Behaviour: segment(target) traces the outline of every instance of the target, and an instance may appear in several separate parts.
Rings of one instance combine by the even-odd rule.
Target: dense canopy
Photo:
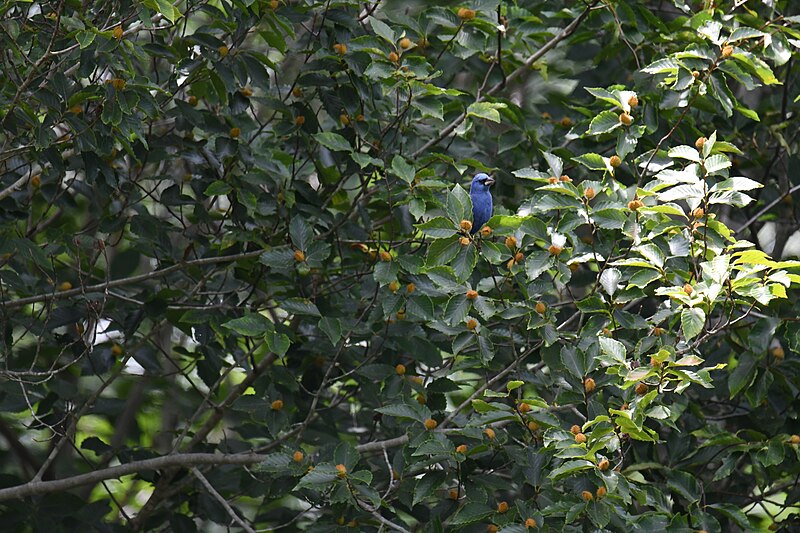
[[[798,170],[800,4],[789,0],[479,0],[461,3],[329,0],[0,1],[0,521],[14,531],[543,531],[743,531],[800,529],[800,370]],[[491,176],[492,217],[475,187],[479,172]]]

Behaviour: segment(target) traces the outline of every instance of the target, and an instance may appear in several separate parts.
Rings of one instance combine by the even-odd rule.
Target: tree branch
[[[69,490],[77,487],[144,471],[155,470],[173,467],[188,467],[198,465],[251,465],[265,460],[266,455],[252,454],[178,453],[144,460],[136,461],[88,473],[51,481],[31,481],[21,485],[0,489],[0,501],[5,501]]]
[[[195,266],[230,262],[257,257],[265,251],[259,248],[259,250],[224,256],[203,258],[182,262],[159,270],[97,284],[79,287],[63,291],[41,294],[15,300],[0,302],[0,306],[9,309],[13,309],[36,303],[52,300],[59,300],[82,294],[97,292],[104,292],[112,288],[128,285],[165,276],[171,273]]]

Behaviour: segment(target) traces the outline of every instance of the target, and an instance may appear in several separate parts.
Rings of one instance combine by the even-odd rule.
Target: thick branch
[[[82,294],[97,292],[103,292],[116,287],[128,285],[165,276],[169,274],[195,266],[230,262],[257,257],[265,251],[263,249],[249,252],[224,256],[202,258],[183,262],[158,270],[142,274],[87,286],[79,287],[68,290],[38,295],[0,303],[0,305],[8,309],[12,309],[39,302],[63,299]]]
[[[267,456],[258,454],[225,454],[203,453],[178,453],[155,458],[132,462],[100,470],[53,481],[33,481],[17,486],[0,489],[0,501],[4,501],[68,490],[84,485],[97,483],[104,480],[111,479],[144,471],[156,470],[173,467],[189,467],[197,465],[220,465],[224,464],[241,465],[249,465],[263,461]]]

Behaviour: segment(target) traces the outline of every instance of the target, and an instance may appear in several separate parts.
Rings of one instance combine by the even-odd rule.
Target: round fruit
[[[633,123],[633,117],[629,114],[624,112],[619,115],[619,120],[623,125],[628,126]]]
[[[548,178],[549,185],[550,184],[555,184],[559,181],[557,177],[553,176],[552,176]]]
[[[416,401],[421,405],[425,405],[427,402],[427,401],[426,397],[422,394],[418,394],[416,397]]]
[[[698,150],[702,150],[702,149],[705,144],[707,140],[707,138],[703,136],[700,136],[695,142],[695,146]]]
[[[408,38],[402,38],[399,42],[399,44],[400,48],[404,50],[409,49],[413,45],[412,41]]]
[[[279,400],[274,400],[271,404],[271,409],[275,411],[278,411],[283,409],[284,403],[282,400],[278,399]]]
[[[510,236],[505,239],[505,243],[508,248],[514,249],[517,245],[517,240],[514,236]]]
[[[630,107],[634,107],[638,106],[639,103],[638,98],[636,95],[633,95],[629,98],[628,103]]]
[[[636,211],[644,205],[641,201],[642,200],[634,199],[627,204],[627,207],[632,211]]]
[[[37,175],[32,176],[30,180],[30,183],[33,188],[39,188],[41,184],[41,178],[39,174],[35,174]]]
[[[570,263],[568,266],[571,271],[574,272],[578,270],[580,266],[579,263]]]
[[[116,344],[113,344],[111,348],[111,352],[114,356],[118,356],[122,355],[123,351],[123,349],[120,345],[115,343]]]
[[[607,490],[603,485],[596,490],[596,497],[598,500],[604,497],[607,494]]]
[[[698,79],[700,76],[700,72],[696,70],[695,70],[691,72],[691,74],[694,79]]]
[[[473,300],[477,299],[478,295],[478,292],[474,290],[468,290],[466,293],[466,298],[469,300]]]
[[[380,259],[380,260],[384,262],[388,262],[392,261],[392,257],[390,253],[386,251],[382,251],[379,253]]]
[[[538,430],[540,426],[535,421],[532,421],[528,422],[527,426],[530,431],[536,431]]]
[[[116,40],[120,40],[124,37],[124,32],[120,25],[118,26],[113,29],[113,36]]]
[[[240,94],[245,97],[249,97],[253,95],[253,90],[248,87],[244,87],[240,89]]]
[[[346,126],[350,124],[350,119],[348,115],[344,113],[341,113],[339,117],[341,123]]]
[[[493,231],[492,228],[488,226],[484,226],[481,230],[480,232],[483,237],[490,237]]]
[[[298,450],[294,452],[293,457],[293,461],[298,463],[303,461],[304,457],[304,456],[303,452]]]
[[[514,255],[514,259],[515,263],[519,263],[523,261],[524,257],[524,255],[522,252],[518,252]]]
[[[470,243],[471,242],[469,238],[467,237],[461,237],[459,240],[460,244],[463,246],[468,246]]]
[[[541,315],[545,313],[547,308],[545,303],[541,301],[538,301],[535,306],[535,310],[537,313]]]
[[[471,318],[466,322],[466,326],[468,330],[474,330],[477,328],[478,324],[477,320]]]
[[[397,63],[399,60],[399,55],[395,52],[390,52],[388,56],[389,61],[393,63]]]
[[[703,217],[705,214],[703,208],[699,207],[692,211],[692,215],[695,219],[699,219]]]
[[[584,190],[584,197],[588,200],[592,200],[595,196],[595,190],[591,187],[589,187]]]
[[[491,440],[495,438],[496,434],[494,430],[491,428],[486,428],[485,430],[484,428],[484,433],[487,437],[487,438]]]
[[[649,390],[649,388],[647,384],[641,382],[636,385],[635,390],[636,394],[641,396],[646,394]]]
[[[413,293],[415,291],[415,287],[416,288],[414,283],[408,283],[406,288],[406,292],[409,294]]]
[[[665,331],[664,328],[659,327],[655,327],[652,331],[653,335],[658,337],[659,336],[663,335]]]
[[[506,501],[502,501],[498,503],[497,508],[497,512],[500,513],[506,513],[509,509],[509,505]]]
[[[424,421],[424,425],[427,430],[432,430],[436,428],[438,424],[436,420],[429,418]]]
[[[783,348],[780,346],[775,346],[777,347],[773,348],[771,352],[773,356],[776,360],[783,360],[785,356],[785,352]]]
[[[578,435],[576,434],[581,433],[581,430],[580,426],[576,425],[572,425],[574,426],[571,426],[570,431],[573,435]]]
[[[602,471],[606,471],[610,467],[610,463],[608,459],[604,458],[598,464],[598,468]]]
[[[594,500],[594,496],[591,492],[587,491],[582,491],[581,495],[583,499],[587,502]]]
[[[518,409],[520,413],[525,413],[530,412],[531,408],[530,404],[522,402],[518,405]]]
[[[73,286],[70,281],[63,281],[59,286],[59,290],[64,291],[72,290]]]
[[[535,519],[533,518],[527,518],[524,525],[525,525],[526,529],[530,529],[535,528],[537,527],[537,523]]]
[[[297,262],[301,262],[305,261],[305,256],[303,251],[299,250],[295,250],[294,254],[294,260]]]
[[[466,8],[460,8],[457,13],[457,16],[461,19],[465,21],[474,19],[476,15],[475,10]]]
[[[388,286],[391,292],[396,293],[399,289],[399,283],[396,281],[391,281]]]
[[[220,55],[223,58],[227,56],[229,52],[229,48],[227,46],[223,45],[218,48],[218,52]]]
[[[561,177],[560,175],[559,181],[562,182],[571,183],[572,181],[572,179],[567,175],[562,175]]]
[[[614,168],[616,168],[620,166],[622,162],[620,157],[616,155],[614,155],[610,157],[609,162],[610,166]]]
[[[584,433],[579,433],[575,435],[575,440],[578,444],[582,444],[586,442],[587,439]]]
[[[497,533],[498,531],[498,526],[494,525],[495,524],[491,524],[487,526],[487,532],[490,533]]]
[[[556,256],[560,254],[562,250],[560,246],[553,244],[548,247],[548,251],[551,255]]]
[[[234,127],[229,130],[229,135],[230,137],[235,139],[239,137],[241,133],[241,132],[240,128],[236,127]]]
[[[733,48],[731,45],[727,45],[722,48],[721,54],[722,58],[729,58],[733,53]]]
[[[464,219],[463,221],[462,219],[459,225],[462,230],[468,232],[472,229],[472,222],[468,220]]]
[[[345,44],[337,43],[338,44],[334,44],[334,51],[338,54],[342,56],[346,54],[347,52],[347,47]]]
[[[688,283],[684,285],[683,290],[687,295],[691,296],[691,295],[694,291],[693,287],[689,284]]]
[[[573,124],[573,122],[571,118],[567,117],[563,117],[560,121],[560,125],[565,128],[570,128]]]
[[[458,500],[459,494],[457,490],[453,489],[452,488],[449,492],[449,498],[452,500]]]
[[[299,87],[295,87],[292,91],[292,94],[295,98],[299,98],[303,96],[302,88],[301,90]]]
[[[405,365],[401,364],[397,364],[395,368],[396,374],[402,376],[406,373],[406,369]]]
[[[294,120],[296,126],[302,126],[305,122],[305,116],[301,115],[300,115],[295,118],[295,122]]]
[[[457,453],[466,454],[468,450],[468,448],[465,444],[461,444],[455,450]]]
[[[794,434],[790,436],[790,443],[795,445],[800,444],[800,435]]]
[[[595,381],[594,379],[589,377],[584,380],[584,389],[587,394],[592,392],[594,391],[596,386]]]
[[[336,464],[335,468],[339,477],[345,477],[347,473],[347,467],[343,464]]]

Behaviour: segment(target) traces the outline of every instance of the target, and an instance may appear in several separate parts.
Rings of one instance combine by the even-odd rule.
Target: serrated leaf
[[[268,331],[274,329],[274,325],[264,316],[257,313],[251,313],[239,318],[225,322],[222,326],[235,332],[245,336],[258,336],[262,335]]]
[[[622,126],[618,114],[607,110],[601,112],[591,120],[587,133],[590,135],[598,135],[610,132],[617,128]]]
[[[591,170],[595,170],[602,171],[606,170],[606,162],[604,158],[599,154],[593,153],[587,153],[581,155],[577,157],[572,158],[572,160],[582,165]]]
[[[503,109],[507,107],[505,103],[475,102],[470,105],[467,110],[467,116],[474,116],[498,123],[500,122],[500,114],[498,109]]]
[[[462,186],[457,183],[454,188],[450,190],[447,196],[447,210],[452,220],[458,223],[463,220],[472,220],[472,204],[470,196]]]
[[[691,340],[702,332],[705,324],[706,316],[704,311],[700,308],[686,308],[681,311],[681,328],[686,339],[687,340]]]
[[[457,233],[457,229],[454,223],[450,220],[444,217],[435,217],[424,223],[415,225],[415,227],[424,233],[424,234],[434,238],[439,239],[453,236]]]
[[[686,159],[695,162],[701,162],[701,157],[698,151],[693,147],[686,145],[680,145],[670,149],[668,152],[668,156],[673,158],[677,158]]]

